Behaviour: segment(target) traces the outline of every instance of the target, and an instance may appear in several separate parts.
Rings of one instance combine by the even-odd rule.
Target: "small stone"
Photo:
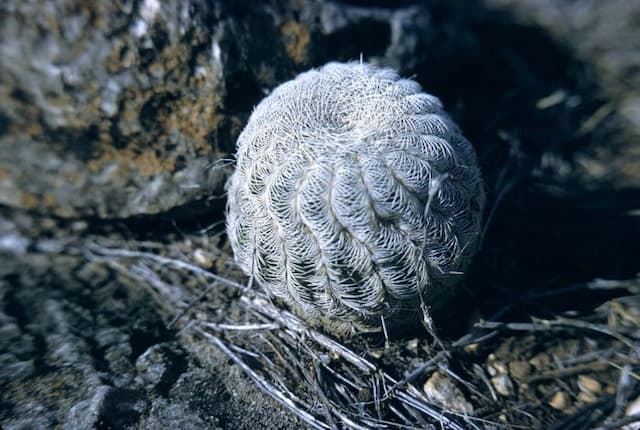
[[[85,221],[75,221],[70,225],[70,229],[75,233],[81,232],[85,231],[88,227],[88,223]]]
[[[501,374],[505,374],[508,373],[508,369],[507,365],[504,362],[498,361],[494,363],[493,364],[494,369],[495,368],[497,372]]]
[[[594,403],[597,399],[592,393],[581,391],[577,396],[577,400],[580,402],[587,404],[592,403]]]
[[[625,416],[632,416],[640,414],[640,396],[638,396],[635,400],[631,401],[628,405],[625,412]],[[633,427],[634,430],[640,429],[640,425],[636,426],[638,427]]]
[[[601,383],[592,377],[585,375],[579,375],[578,377],[577,384],[580,390],[588,394],[597,394],[601,393],[602,389]]]
[[[383,355],[385,350],[381,349],[370,350],[369,353],[370,355],[377,359],[380,359]]]
[[[569,403],[569,396],[566,392],[562,391],[558,391],[551,398],[548,403],[551,407],[557,410],[564,411],[568,407]]]
[[[521,360],[517,360],[509,363],[509,371],[510,375],[517,379],[522,380],[527,378],[530,374],[531,370],[531,366],[528,362]]]
[[[530,359],[529,362],[536,370],[541,370],[547,367],[548,365],[551,361],[551,359],[548,354],[544,353],[540,353]]]
[[[496,376],[498,373],[495,368],[491,365],[488,365],[487,367],[487,371],[490,376]]]
[[[100,385],[95,388],[88,398],[77,403],[69,410],[62,426],[64,430],[83,428],[97,428],[102,411],[105,409],[105,404],[109,395],[115,389],[105,385]]]
[[[501,395],[505,397],[511,397],[515,394],[513,383],[507,374],[499,374],[491,378],[491,382],[497,392]]]
[[[450,410],[458,413],[469,414],[473,413],[473,406],[467,401],[462,392],[453,382],[448,376],[436,370],[425,383],[423,388],[424,392],[428,399],[441,406],[446,410]]]
[[[406,346],[408,350],[415,354],[417,354],[418,348],[418,340],[417,338],[411,339],[413,340],[408,341]]]
[[[471,354],[475,354],[478,350],[479,348],[479,344],[477,343],[472,343],[470,344],[465,346],[464,349],[465,353]]]
[[[211,255],[202,249],[199,248],[194,251],[193,255],[195,263],[202,267],[207,269],[213,267],[213,260]]]

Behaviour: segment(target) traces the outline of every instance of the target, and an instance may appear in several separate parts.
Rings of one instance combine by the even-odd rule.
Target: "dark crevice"
[[[327,36],[316,41],[318,52],[330,52],[332,56],[325,58],[318,58],[319,62],[334,61],[337,59],[344,59],[353,60],[357,58],[362,54],[366,58],[384,55],[386,50],[390,43],[391,39],[391,30],[389,22],[372,19],[361,19],[356,22]]]
[[[109,362],[107,360],[105,356],[105,352],[104,348],[99,347],[94,337],[87,337],[83,338],[89,348],[89,352],[91,356],[93,368],[98,372],[104,372],[105,374],[109,374],[110,370]]]
[[[151,346],[170,340],[172,337],[166,329],[165,324],[159,320],[154,324],[150,324],[134,329],[130,334],[130,342],[132,350],[130,360],[133,362]]]
[[[155,21],[151,28],[150,36],[154,47],[157,52],[161,52],[170,42],[168,33],[163,23],[159,21]]]
[[[409,6],[413,4],[417,4],[421,3],[421,0],[333,0],[334,3],[363,7],[380,7],[394,9]]]
[[[79,128],[65,127],[51,128],[42,117],[40,123],[43,129],[48,143],[52,145],[59,145],[66,152],[73,154],[82,161],[86,161],[90,160],[93,154],[96,142],[99,142],[99,134],[100,130],[96,124],[92,124],[87,128]]]
[[[10,118],[2,112],[0,112],[0,137],[4,136],[9,130]]]
[[[209,227],[214,224],[224,225],[226,198],[222,197],[198,199],[162,212],[153,214],[137,215],[125,218],[106,218],[90,217],[67,218],[52,216],[47,217],[56,222],[56,230],[69,230],[73,224],[79,221],[87,222],[87,226],[82,235],[107,235],[115,233],[136,240],[152,239],[160,241],[163,237],[181,232],[188,233],[193,233]],[[29,214],[37,218],[42,215],[37,211],[19,211],[25,214]],[[39,238],[54,237],[52,232],[43,231]],[[15,212],[14,208],[4,206],[0,204],[0,215],[3,210]],[[32,244],[29,252],[39,252]]]
[[[102,227],[111,228],[118,225],[122,226],[135,237],[156,237],[181,231],[186,233],[195,232],[208,227],[215,223],[224,221],[224,213],[226,200],[222,198],[211,199],[206,198],[190,202],[184,205],[173,208],[163,213],[133,216],[125,219],[103,220],[96,220],[92,225],[96,228],[95,233]]]
[[[6,304],[4,311],[10,317],[14,318],[19,328],[24,331],[30,321],[23,309],[22,303],[21,303],[16,295],[16,290],[21,283],[20,277],[16,272],[5,276],[4,278],[9,288],[6,289],[6,293],[4,297],[4,300]]]
[[[10,93],[10,97],[11,97],[17,101],[21,102],[25,104],[32,104],[34,101],[32,96],[23,89],[18,87],[14,87],[11,91]]]
[[[176,351],[165,349],[166,362],[170,363],[168,371],[164,373],[160,381],[156,386],[156,391],[161,395],[167,397],[178,379],[188,368],[188,361],[185,352],[181,349]]]
[[[21,333],[26,333],[32,336],[34,349],[28,357],[17,357],[25,360],[32,359],[34,362],[34,366],[39,372],[45,373],[53,369],[48,365],[44,359],[47,349],[46,341],[43,334],[30,329],[33,320],[19,297],[19,291],[18,289],[22,282],[18,274],[7,274],[4,278],[10,287],[6,289],[4,300],[6,305],[4,311],[9,316],[15,319]]]
[[[225,106],[225,111],[229,113],[245,112],[250,111],[255,104],[257,104],[263,95],[259,84],[251,71],[247,70],[234,72],[234,79],[229,79],[226,83],[226,88],[227,94]]]
[[[438,96],[477,150],[487,187],[490,208],[505,185],[498,185],[498,178],[506,173],[506,179],[513,187],[498,206],[482,247],[473,264],[458,305],[462,314],[480,310],[483,316],[489,316],[504,306],[512,306],[509,316],[517,319],[531,314],[544,317],[567,310],[588,310],[621,292],[585,291],[578,305],[570,294],[550,294],[527,305],[518,299],[603,277],[623,279],[634,277],[638,269],[636,256],[640,254],[640,227],[635,218],[624,213],[640,207],[640,194],[636,190],[602,189],[592,192],[576,181],[533,175],[543,156],[552,155],[571,165],[577,152],[594,145],[593,135],[575,133],[584,121],[603,103],[601,91],[590,66],[576,59],[572,51],[551,38],[543,29],[520,24],[508,13],[488,11],[477,2],[467,2],[463,9],[458,2],[433,2],[430,9],[433,26],[428,37],[422,39],[416,51],[422,53],[411,70],[402,71],[403,76],[414,74],[426,91]],[[541,109],[537,102],[555,92],[565,94],[558,104]],[[456,324],[449,315],[438,321],[444,326]],[[454,318],[460,325],[467,318]],[[554,188],[562,192],[549,193]]]
[[[179,95],[166,92],[164,93],[156,93],[145,102],[140,111],[140,120],[141,126],[145,129],[161,128],[159,122],[169,114],[172,112],[171,104],[179,99]]]
[[[132,390],[115,389],[109,391],[106,396],[99,412],[99,417],[96,419],[95,430],[106,430],[130,428],[135,427],[142,412],[137,406],[146,399],[144,393]]]

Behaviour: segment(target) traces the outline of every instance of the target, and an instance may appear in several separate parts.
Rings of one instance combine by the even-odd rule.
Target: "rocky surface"
[[[525,25],[536,25],[546,29],[553,38],[570,49],[575,59],[588,65],[598,86],[601,104],[581,125],[576,134],[591,134],[591,144],[574,154],[575,175],[582,179],[581,184],[588,187],[638,188],[640,181],[638,173],[640,169],[640,146],[636,144],[640,136],[640,48],[637,23],[640,18],[640,9],[634,3],[621,0],[604,3],[596,1],[570,1],[566,2],[526,0],[489,0],[488,5],[512,14],[517,21]],[[564,99],[557,93],[558,100]]]
[[[216,273],[230,273],[228,248],[219,236],[224,215],[224,186],[236,138],[255,104],[271,89],[306,69],[334,60],[365,60],[397,68],[402,75],[413,76],[430,92],[438,96],[478,150],[492,206],[498,207],[468,285],[470,300],[459,308],[466,316],[489,309],[475,309],[476,303],[532,294],[536,287],[570,285],[597,277],[631,277],[638,271],[640,187],[638,95],[638,7],[631,2],[494,0],[471,2],[358,2],[278,0],[261,2],[155,1],[8,1],[0,5],[0,408],[0,425],[5,429],[48,428],[296,428],[302,423],[260,392],[221,352],[169,325],[176,311],[127,274],[131,266],[118,271],[87,256],[87,244],[104,237],[122,249],[134,247],[157,250],[181,244],[175,254]],[[492,376],[505,394],[520,388],[524,365],[511,364]],[[223,313],[234,312],[234,293],[215,289],[207,297]],[[544,302],[558,311],[573,307],[577,298]],[[183,273],[174,279],[175,292],[196,280]],[[554,409],[568,402],[566,393],[548,399]],[[512,314],[540,311],[536,306],[515,305]],[[598,299],[580,297],[585,307],[599,305]]]
[[[251,428],[256,421],[266,428],[290,428],[300,426],[294,418],[265,397],[237,368],[229,366],[225,357],[217,350],[194,339],[181,338],[176,329],[167,328],[167,318],[175,316],[175,310],[165,310],[153,302],[148,290],[122,273],[81,255],[83,242],[69,242],[71,231],[90,240],[94,239],[85,224],[64,225],[54,221],[34,222],[31,218],[17,217],[14,223],[3,222],[2,233],[5,247],[12,239],[12,249],[22,246],[23,253],[4,254],[0,267],[0,383],[3,388],[0,398],[0,421],[4,429],[50,428],[81,429],[165,428],[169,426],[191,429],[216,428]],[[38,232],[40,237],[48,235],[48,239],[25,237],[24,231]]]
[[[79,1],[6,3],[2,6],[0,72],[3,77],[0,84],[3,153],[0,163],[0,201],[9,206],[36,210],[65,217],[93,216],[104,217],[125,217],[135,214],[160,212],[221,189],[221,175],[208,164],[220,158],[220,145],[212,138],[220,124],[223,85],[219,41],[207,27],[212,11],[197,12],[203,5],[192,4],[192,9],[184,2],[158,2],[153,0],[140,3],[96,3]]]

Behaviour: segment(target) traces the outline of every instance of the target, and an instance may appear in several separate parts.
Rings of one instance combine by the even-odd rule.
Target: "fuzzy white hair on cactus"
[[[227,233],[238,265],[273,296],[278,297],[309,322],[343,335],[380,326],[382,320],[401,319],[405,310],[418,308],[421,298],[428,301],[456,284],[478,246],[484,191],[474,149],[442,107],[438,98],[423,92],[417,81],[400,78],[394,70],[361,63],[332,63],[304,73],[278,87],[257,105],[237,142],[236,168],[228,183]]]

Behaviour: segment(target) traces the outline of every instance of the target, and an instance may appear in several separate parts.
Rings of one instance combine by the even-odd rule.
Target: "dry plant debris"
[[[88,258],[125,272],[145,285],[166,312],[168,322],[180,328],[182,342],[218,348],[236,364],[268,395],[295,414],[313,428],[408,428],[493,429],[543,428],[572,429],[593,428],[604,429],[629,428],[640,419],[633,407],[640,395],[640,338],[638,334],[637,305],[640,298],[640,279],[621,282],[616,286],[625,288],[628,294],[608,301],[590,314],[571,318],[560,315],[553,319],[531,318],[530,322],[478,321],[458,340],[435,339],[427,334],[413,338],[382,338],[378,335],[363,335],[344,341],[329,336],[273,302],[249,280],[245,281],[224,250],[219,256],[218,275],[186,261],[178,243],[162,251],[111,248],[108,243],[90,243],[83,249]],[[606,288],[607,282],[597,281],[584,286],[585,290]],[[179,284],[180,276],[198,281]],[[225,302],[220,296],[232,295],[235,299]],[[198,238],[190,238],[188,248],[193,247]]]

